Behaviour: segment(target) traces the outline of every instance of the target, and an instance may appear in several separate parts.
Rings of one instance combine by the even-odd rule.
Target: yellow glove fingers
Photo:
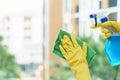
[[[106,39],[110,37],[112,35],[110,33],[106,33],[104,34],[106,38]]]
[[[106,39],[110,37],[111,35],[109,32],[109,30],[105,28],[101,28],[103,29],[101,30],[103,34],[104,33]]]
[[[78,44],[75,37],[73,33],[69,34],[71,35],[71,39],[74,47],[78,47]]]
[[[85,58],[87,55],[87,43],[85,42],[83,42],[82,48]]]
[[[120,23],[118,23],[114,21],[106,21],[108,22],[104,22],[102,25],[103,27],[107,27],[111,26],[114,27],[117,32],[120,33]]]
[[[73,45],[71,41],[68,36],[64,35],[64,39],[66,43],[70,49],[73,48]]]
[[[66,52],[69,52],[70,49],[66,43],[66,40],[65,39],[61,39],[61,41],[62,45]]]
[[[90,27],[93,29],[101,27],[101,23],[98,23],[97,26],[93,25]]]
[[[102,33],[105,33],[103,34],[108,33],[109,33],[109,30],[105,28],[103,28],[101,29]]]
[[[60,50],[65,58],[66,60],[68,57],[68,56],[66,52],[60,44],[59,46]]]

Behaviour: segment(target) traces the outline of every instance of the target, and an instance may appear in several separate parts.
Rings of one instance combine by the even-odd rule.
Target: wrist
[[[85,65],[81,67],[80,65],[80,68],[76,71],[74,71],[77,78],[77,80],[91,80],[89,69],[87,65]]]
[[[75,73],[84,72],[86,70],[88,70],[89,72],[88,65],[89,64],[83,63],[81,65],[80,63],[77,67],[77,70],[74,70]]]

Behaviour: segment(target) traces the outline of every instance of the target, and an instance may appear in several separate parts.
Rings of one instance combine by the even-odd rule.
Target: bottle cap
[[[109,18],[105,17],[101,19],[101,23],[105,23],[104,22],[108,21],[108,19]]]

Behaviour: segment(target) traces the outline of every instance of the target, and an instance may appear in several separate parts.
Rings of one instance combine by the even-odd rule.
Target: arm
[[[65,35],[61,41],[62,45],[59,46],[60,49],[62,53],[70,67],[74,72],[77,78],[77,80],[91,80],[90,77],[89,69],[88,68],[88,64],[86,60],[87,50],[87,46],[85,42],[83,43],[82,47],[78,45],[77,41],[76,41],[75,37],[71,32],[71,40]]]

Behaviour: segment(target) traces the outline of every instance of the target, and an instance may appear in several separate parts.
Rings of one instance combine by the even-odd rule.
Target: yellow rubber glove
[[[62,40],[61,38],[61,41],[62,45],[59,45],[59,47],[62,53],[70,67],[75,73],[75,74],[77,78],[77,80],[91,80],[89,71],[88,66],[88,64],[86,60],[87,52],[87,44],[84,42],[81,49],[81,45],[80,47],[77,42],[73,33],[71,33],[71,41],[65,34]]]
[[[97,28],[102,27],[101,30],[103,34],[104,32],[105,37],[108,38],[112,35],[111,34],[108,28],[109,27],[113,27],[118,34],[120,34],[120,23],[119,23],[115,21],[108,21],[101,24],[100,22],[97,26],[93,25],[90,27],[94,29]]]

